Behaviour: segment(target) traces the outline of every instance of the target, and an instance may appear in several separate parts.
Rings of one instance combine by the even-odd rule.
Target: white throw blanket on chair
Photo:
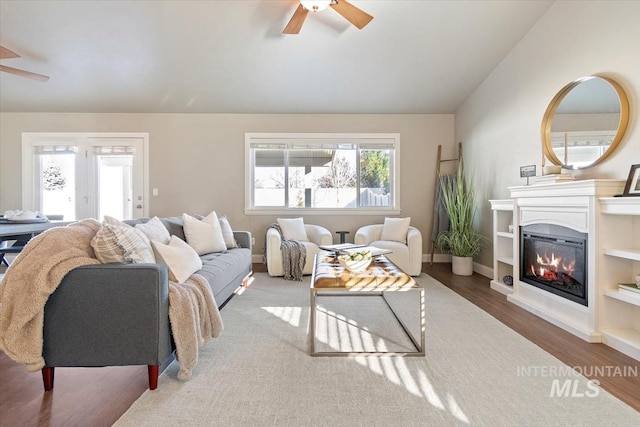
[[[294,240],[286,240],[278,223],[273,223],[268,227],[277,230],[281,237],[281,250],[283,263],[284,279],[288,280],[303,281],[303,271],[306,260],[306,247],[301,242]],[[266,253],[267,247],[266,236],[264,249],[265,251],[265,263],[266,261]]]

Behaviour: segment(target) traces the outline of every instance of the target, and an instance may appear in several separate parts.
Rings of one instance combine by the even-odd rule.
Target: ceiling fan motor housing
[[[331,4],[332,0],[300,0],[300,2],[304,8],[310,11],[315,12],[321,11],[327,8]]]

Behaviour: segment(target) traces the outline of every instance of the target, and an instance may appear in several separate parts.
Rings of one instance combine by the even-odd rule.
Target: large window
[[[348,211],[359,212],[370,210],[380,213],[399,210],[398,176],[399,134],[246,134],[247,180],[246,197],[248,213],[283,211],[327,212],[334,210],[344,213]]]

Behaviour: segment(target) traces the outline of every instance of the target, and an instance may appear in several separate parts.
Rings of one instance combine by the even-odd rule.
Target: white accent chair
[[[420,275],[422,268],[422,237],[421,233],[417,228],[410,226],[407,233],[407,244],[401,243],[402,242],[381,240],[383,224],[374,224],[361,227],[357,231],[354,237],[354,243],[360,245],[368,245],[392,251],[392,253],[385,255],[395,264],[406,273],[411,276],[416,276]]]
[[[305,230],[309,241],[301,241],[306,250],[306,261],[303,270],[304,275],[312,274],[315,255],[320,251],[319,246],[333,244],[333,238],[331,232],[322,226],[309,224],[304,224]],[[280,234],[275,228],[268,228],[266,235],[266,259],[268,272],[270,276],[284,276],[283,260],[282,253],[280,248],[282,239]]]

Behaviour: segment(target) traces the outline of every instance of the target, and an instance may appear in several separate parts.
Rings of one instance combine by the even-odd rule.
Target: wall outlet
[[[252,237],[251,240],[252,245],[255,245],[256,241],[255,243],[255,237]]]

